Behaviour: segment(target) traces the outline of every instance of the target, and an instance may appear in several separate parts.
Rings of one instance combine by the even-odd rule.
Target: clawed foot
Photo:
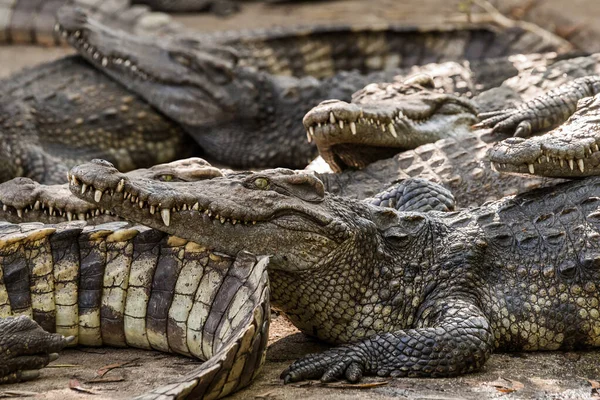
[[[74,336],[66,337],[59,334],[46,332],[34,321],[24,316],[0,319],[0,384],[27,381],[39,377],[39,370],[58,358],[57,352],[61,350],[74,340]]]
[[[338,347],[321,353],[311,354],[304,357],[294,362],[281,374],[280,378],[283,379],[285,384],[310,379],[319,379],[323,382],[330,382],[335,380],[344,378],[353,383],[360,381],[366,369],[366,357],[364,353],[357,349],[348,347]]]
[[[475,129],[488,128],[492,128],[492,132],[503,132],[514,131],[514,137],[527,137],[531,136],[533,129],[530,119],[531,115],[523,110],[515,108],[508,109],[490,112],[482,113],[477,116],[482,120],[473,126]]]

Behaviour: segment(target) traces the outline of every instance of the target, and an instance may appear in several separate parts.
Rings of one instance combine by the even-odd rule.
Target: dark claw
[[[59,334],[46,332],[35,322],[29,318],[23,316],[17,317],[0,318],[0,383],[18,382],[38,378],[39,370],[58,358],[58,352],[74,341],[74,337],[66,338]]]

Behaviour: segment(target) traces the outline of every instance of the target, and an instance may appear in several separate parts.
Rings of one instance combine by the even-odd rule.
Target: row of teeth
[[[128,200],[133,204],[137,204],[140,209],[147,208],[150,214],[154,215],[159,210],[164,225],[169,226],[172,212],[189,211],[193,210],[206,215],[212,219],[219,221],[223,224],[230,223],[234,225],[238,223],[243,224],[257,224],[256,220],[240,220],[226,217],[216,214],[209,210],[200,208],[198,201],[192,205],[184,204],[180,206],[170,208],[162,208],[160,202],[158,205],[150,204],[137,196],[125,190],[125,182],[122,178],[118,184],[116,190],[111,190],[102,191],[84,183],[80,183],[78,179],[74,176],[69,176],[68,178],[71,185],[76,186],[81,185],[81,194],[89,192],[94,194],[94,200],[96,203],[100,202],[105,194],[112,196],[116,193],[123,193],[123,201]]]
[[[23,208],[18,208],[4,204],[2,206],[2,211],[7,212],[9,208],[16,210],[17,216],[22,219],[24,215],[31,211],[40,211],[49,217],[61,217],[65,218],[69,221],[76,219],[84,221],[88,220],[94,217],[97,217],[103,214],[114,216],[114,214],[107,210],[101,208],[83,213],[76,213],[60,209],[37,200],[34,205],[29,205]]]
[[[344,125],[348,124],[353,135],[357,135],[357,129],[356,124],[371,125],[379,127],[384,133],[388,131],[394,138],[398,137],[394,125],[394,121],[398,124],[404,124],[406,117],[400,110],[397,115],[393,118],[392,122],[387,123],[383,123],[378,119],[365,117],[361,114],[356,122],[353,121],[349,122],[336,118],[332,112],[329,113],[329,122],[324,122],[326,123],[319,122],[308,127],[307,134],[307,138],[310,144],[311,143],[315,134],[315,129],[320,128],[324,125],[330,124],[333,125],[338,125],[340,129],[344,129]],[[415,124],[421,121],[415,120]]]
[[[578,168],[581,173],[585,173],[585,167],[583,159],[579,159],[575,160],[571,159],[566,160],[563,158],[555,158],[547,156],[543,156],[537,159],[537,163],[541,164],[545,159],[547,163],[551,162],[555,164],[559,164],[561,168],[565,167],[567,164],[571,171],[575,171],[574,170],[576,162]],[[501,163],[497,163],[491,162],[491,167],[497,170],[505,170],[510,164]],[[533,163],[528,163],[527,166],[530,174],[535,174],[535,167]]]
[[[142,70],[136,65],[128,59],[124,59],[120,57],[104,56],[92,45],[87,42],[83,37],[81,31],[77,30],[71,35],[59,25],[55,24],[55,30],[61,33],[62,37],[66,39],[70,39],[71,43],[75,45],[77,48],[85,50],[93,59],[100,62],[103,67],[106,67],[110,64],[115,64],[127,68],[132,73],[137,75],[143,79],[148,80],[150,79],[150,75]]]

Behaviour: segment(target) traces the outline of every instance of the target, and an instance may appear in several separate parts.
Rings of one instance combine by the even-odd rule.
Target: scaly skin
[[[358,199],[369,198],[385,190],[391,183],[401,179],[422,178],[441,185],[451,191],[454,196],[457,208],[461,208],[480,205],[487,201],[497,200],[503,197],[520,193],[557,182],[555,179],[503,174],[492,169],[485,155],[498,138],[486,131],[476,131],[466,137],[442,139],[434,143],[423,145],[413,150],[406,151],[387,159],[380,160],[370,164],[361,170],[348,169],[340,173],[322,173],[316,174],[324,183],[326,191],[340,196]]]
[[[28,222],[38,222],[54,224],[75,219],[88,221],[89,223],[98,224],[118,220],[116,216],[108,211],[81,200],[72,195],[67,184],[57,185],[43,185],[26,178],[16,178],[0,184],[0,221],[7,221],[15,223]],[[151,180],[188,182],[221,176],[222,172],[202,159],[198,158],[189,158],[165,164],[159,164],[147,169],[139,169],[126,173],[130,176]]]
[[[244,172],[192,183],[139,182],[122,174],[105,162],[98,161],[73,168],[70,180],[73,193],[125,217],[229,254],[251,247],[259,254],[270,254],[269,273],[273,305],[282,310],[301,331],[341,346],[297,360],[281,375],[286,383],[312,378],[327,381],[342,378],[357,382],[363,375],[443,377],[454,376],[479,370],[493,351],[520,351],[572,349],[600,346],[600,314],[596,307],[600,300],[597,289],[600,284],[598,261],[600,254],[600,178],[595,177],[538,190],[459,212],[404,213],[330,195],[314,176],[281,169],[254,173]],[[124,200],[126,193],[144,203],[142,209]],[[161,211],[151,214],[149,206],[160,206]],[[104,192],[100,199],[94,197],[95,190]],[[91,188],[82,194],[82,183]]]
[[[268,280],[265,268],[269,260],[243,252],[234,257],[216,254],[197,244],[144,227],[121,222],[86,227],[83,221],[52,225],[30,224],[13,225],[5,222],[0,227],[0,383],[32,379],[38,375],[37,370],[57,357],[55,353],[69,344],[125,346],[179,353],[206,361],[198,369],[140,397],[144,399],[207,398],[220,398],[247,385],[258,374],[265,359],[270,313]]]
[[[170,161],[177,157],[190,156],[199,151],[193,142],[180,128],[141,99],[96,69],[92,68],[80,57],[68,57],[20,73],[3,81],[0,97],[0,156],[3,161],[0,171],[0,182],[19,176],[27,177],[42,183],[63,183],[70,167],[95,157],[105,157],[126,170],[148,167]]]
[[[527,137],[536,132],[556,127],[570,117],[576,110],[578,101],[583,98],[593,96],[600,92],[600,76],[594,75],[576,79],[514,108],[483,113],[478,116],[484,120],[474,126],[478,128],[491,127],[493,132],[514,131],[514,137]]]

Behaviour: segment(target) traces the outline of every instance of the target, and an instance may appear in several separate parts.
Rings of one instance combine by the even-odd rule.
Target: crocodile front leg
[[[516,107],[512,108],[479,114],[480,122],[473,127],[478,128],[493,128],[493,132],[507,132],[514,131],[514,135],[518,137],[527,137],[534,133],[555,127],[567,120],[576,110],[578,101],[583,98],[593,96],[600,92],[600,76],[593,75],[576,79]]]
[[[306,379],[320,379],[325,382],[343,377],[352,382],[358,382],[364,374],[369,375],[400,377],[450,377],[478,370],[485,362],[493,350],[493,336],[489,322],[480,309],[468,302],[458,299],[445,299],[438,306],[435,321],[430,324],[425,321],[417,324],[417,328],[375,335],[365,340],[348,345],[337,347],[321,353],[309,355],[293,363],[281,376],[285,383],[300,381]]]
[[[14,383],[34,379],[39,376],[39,370],[58,358],[57,353],[73,341],[74,337],[65,337],[59,334],[46,332],[35,322],[27,317],[22,316],[16,317],[0,318],[0,383]]]

